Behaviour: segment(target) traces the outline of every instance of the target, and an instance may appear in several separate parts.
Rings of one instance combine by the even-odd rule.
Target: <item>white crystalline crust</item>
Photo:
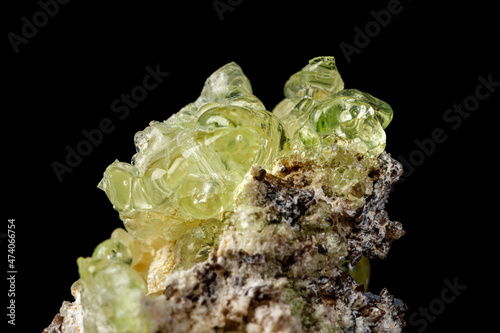
[[[401,165],[384,152],[371,171],[367,184],[368,192],[365,205],[356,211],[349,212],[347,200],[340,198],[334,200],[325,191],[321,167],[295,159],[278,161],[273,173],[264,171],[256,166],[249,172],[236,200],[237,208],[229,220],[229,224],[206,261],[196,264],[192,268],[171,272],[162,283],[154,281],[165,290],[148,296],[145,305],[150,322],[150,332],[255,332],[338,332],[347,330],[355,332],[400,332],[405,305],[383,289],[378,296],[368,293],[347,274],[335,266],[342,260],[363,255],[369,257],[385,257],[392,241],[402,235],[401,225],[388,219],[384,207],[391,185],[401,174]],[[82,332],[82,315],[78,290],[74,290],[76,301],[72,303],[65,302],[61,310],[62,322],[58,329],[46,332]],[[159,250],[152,272],[161,272],[163,258],[165,266],[172,265],[171,256]],[[150,279],[166,276],[150,273]],[[251,225],[264,219],[267,223]]]
[[[355,89],[345,89],[333,57],[317,57],[285,83],[285,98],[271,114],[253,94],[248,80],[238,65],[230,63],[215,72],[207,81],[199,98],[163,122],[153,122],[135,137],[137,152],[130,164],[116,161],[107,168],[99,187],[105,191],[128,231],[117,229],[90,258],[78,258],[81,287],[77,281],[73,288],[74,303],[65,302],[45,333],[82,333],[85,322],[87,333],[117,332],[146,333],[196,332],[201,333],[234,332],[319,333],[357,332],[400,332],[404,324],[403,316],[406,306],[384,289],[377,295],[365,291],[369,269],[361,264],[369,259],[385,259],[393,241],[404,235],[401,223],[390,220],[384,208],[392,185],[402,173],[402,166],[384,151],[386,138],[384,130],[392,119],[392,108],[382,100]],[[341,269],[347,262],[365,273],[365,277],[350,275]]]
[[[72,294],[75,298],[75,301],[71,303],[67,302],[63,303],[63,305],[60,312],[64,319],[62,326],[62,333],[84,333],[83,324],[83,311],[81,303],[81,295],[80,290],[78,286],[74,286],[72,289]]]
[[[81,303],[81,293],[80,288],[78,283],[75,283],[72,287],[71,292],[76,301],[72,302],[64,301],[60,309],[60,313],[55,317],[51,325],[44,330],[43,333],[84,333],[83,318],[83,311]]]

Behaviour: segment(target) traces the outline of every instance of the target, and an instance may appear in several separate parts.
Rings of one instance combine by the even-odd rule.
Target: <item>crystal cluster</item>
[[[284,90],[285,98],[273,111],[281,120],[295,144],[301,144],[307,147],[314,147],[320,145],[330,145],[334,143],[340,138],[348,139],[353,144],[357,146],[360,153],[367,153],[372,156],[380,154],[384,150],[386,138],[384,130],[392,120],[393,113],[392,109],[387,103],[368,94],[355,89],[344,89],[344,84],[339,74],[333,57],[320,57],[313,59],[300,71],[292,76],[286,84]]]
[[[136,238],[143,239],[159,236],[171,240],[176,240],[188,229],[197,225],[203,220],[211,218],[222,219],[224,212],[233,210],[233,192],[253,164],[269,167],[274,159],[287,150],[289,141],[286,132],[276,116],[265,110],[264,105],[254,96],[249,82],[238,65],[230,63],[215,72],[207,81],[200,97],[164,122],[153,122],[143,131],[136,133],[135,140],[137,152],[131,164],[116,161],[107,168],[103,179],[99,185],[106,193],[123,220],[128,231]]]
[[[132,255],[127,245],[117,239],[108,239],[97,246],[91,258],[78,258],[78,264],[81,284],[83,290],[81,302],[86,313],[91,315],[84,316],[84,327],[86,332],[148,332],[149,325],[143,305],[143,300],[146,289],[145,283],[139,274],[130,267],[132,260]]]
[[[78,258],[80,278],[73,287],[76,300],[72,303],[66,302],[46,332],[326,332],[400,332],[404,324],[403,316],[406,306],[384,289],[378,295],[368,292],[369,259],[384,259],[392,243],[404,234],[401,224],[390,220],[384,208],[391,186],[402,173],[402,166],[385,152],[385,130],[392,118],[392,109],[387,103],[357,89],[345,89],[333,57],[317,57],[286,81],[283,100],[270,113],[253,93],[248,79],[236,63],[226,64],[208,78],[199,98],[163,122],[154,121],[134,137],[137,150],[130,163],[115,161],[107,168],[100,184],[127,228],[114,230],[110,238],[97,246],[91,258]]]

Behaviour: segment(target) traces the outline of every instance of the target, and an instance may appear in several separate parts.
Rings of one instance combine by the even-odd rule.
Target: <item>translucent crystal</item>
[[[328,194],[348,199],[353,210],[363,204],[367,190],[365,182],[369,168],[376,162],[364,157],[378,155],[385,147],[385,128],[392,119],[392,110],[388,104],[370,95],[354,89],[344,89],[344,83],[338,71],[333,57],[317,57],[287,81],[284,88],[285,99],[275,108],[274,114],[267,111],[261,101],[253,95],[250,83],[237,64],[229,63],[212,74],[206,81],[199,98],[163,122],[152,121],[150,126],[136,134],[134,138],[137,152],[130,163],[115,161],[106,170],[99,187],[104,190],[123,221],[128,232],[117,230],[112,237],[125,242],[132,252],[132,266],[146,282],[149,278],[149,268],[157,251],[169,241],[174,242],[161,251],[173,253],[176,267],[187,267],[206,258],[220,231],[218,226],[215,233],[206,231],[207,225],[222,221],[225,213],[234,211],[234,192],[254,163],[269,170],[276,159],[288,153],[290,142],[295,151],[303,152],[307,156],[321,160],[327,172],[325,176]],[[263,230],[266,219],[252,217],[254,207],[239,208],[234,220],[234,227],[242,232]]]
[[[316,101],[321,101],[344,88],[344,83],[337,69],[334,57],[317,57],[310,60],[308,64],[298,72],[292,75],[286,83],[284,89],[284,94],[286,98],[275,107],[273,111],[280,119],[289,114],[298,102],[304,98]]]
[[[217,244],[219,234],[220,234],[222,226],[222,222],[216,219],[209,219],[197,227],[192,229],[181,237],[176,243],[175,248],[175,260],[177,265],[184,268],[190,266],[195,263],[205,261],[214,245]]]
[[[340,91],[316,106],[309,116],[309,124],[321,137],[330,136],[348,139],[353,141],[360,140],[366,145],[368,152],[372,155],[379,155],[385,148],[386,137],[384,129],[391,121],[393,113],[391,107],[386,103],[366,93],[361,92],[355,89],[349,89]]]
[[[320,101],[331,95],[343,89],[344,83],[337,69],[334,57],[317,57],[310,60],[308,65],[307,65],[299,72],[291,76],[289,80],[286,83],[284,89],[284,94],[287,98],[291,99],[307,97]]]
[[[136,238],[145,239],[155,236],[175,240],[192,227],[209,218],[221,218],[223,212],[233,210],[233,192],[253,164],[270,167],[274,159],[288,150],[288,135],[276,116],[265,110],[264,106],[252,93],[250,83],[237,64],[231,62],[218,70],[207,80],[199,98],[163,122],[151,122],[150,126],[134,137],[138,153],[132,158],[132,164],[116,161],[107,168],[99,187],[104,190],[123,221],[128,231]]]
[[[129,265],[132,263],[132,254],[129,249],[127,245],[120,241],[116,239],[108,239],[99,244],[95,249],[92,255],[92,258],[97,259],[102,259],[110,261],[115,261],[123,263]]]
[[[95,250],[91,258],[82,258],[77,259],[82,289],[82,304],[84,315],[84,325],[86,333],[119,332],[148,332],[149,323],[144,306],[146,289],[145,283],[138,273],[130,267],[131,253],[127,246],[121,241],[115,239],[102,242]]]
[[[125,227],[114,230],[110,238],[97,246],[91,257],[77,259],[80,277],[76,285],[79,292],[74,313],[79,313],[86,332],[140,332],[216,330],[247,331],[275,331],[292,327],[309,332],[327,332],[381,330],[400,324],[402,307],[387,296],[370,297],[362,291],[361,284],[367,290],[370,273],[369,259],[385,257],[392,241],[404,235],[401,224],[389,220],[383,208],[390,186],[402,172],[401,166],[384,152],[386,138],[384,130],[392,120],[392,109],[386,102],[355,89],[345,89],[333,57],[317,57],[288,80],[284,88],[284,98],[270,113],[253,93],[250,83],[238,65],[230,63],[220,68],[207,79],[199,97],[163,122],[153,121],[133,138],[137,150],[130,163],[116,160],[107,168],[99,185],[119,213]],[[363,312],[356,308],[363,303]],[[342,270],[352,275],[350,280]]]
[[[378,163],[372,159],[360,154],[355,150],[359,147],[351,147],[348,142],[344,140],[339,140],[333,145],[332,149],[334,158],[331,159],[329,165],[331,172],[328,173],[326,182],[329,186],[330,190],[337,196],[344,197],[350,200],[352,209],[362,206],[365,202],[366,182],[369,170]]]
[[[347,273],[360,285],[364,285],[365,291],[369,290],[368,289],[368,285],[370,276],[370,262],[366,257],[362,257],[360,261],[356,265],[352,265],[349,261],[345,261],[339,264],[339,269],[340,268]]]
[[[116,240],[121,242],[126,245],[131,255],[131,260],[130,264],[133,269],[139,273],[142,278],[146,281],[148,278],[149,269],[152,262],[156,255],[157,251],[163,248],[173,248],[174,243],[161,238],[154,238],[143,240],[134,239],[127,231],[121,228],[116,228],[111,235],[111,240]]]
[[[308,147],[314,147],[322,144],[331,145],[339,138],[362,144],[365,146],[364,150],[371,156],[379,155],[385,149],[386,136],[384,130],[392,120],[393,112],[390,106],[385,102],[366,93],[353,89],[343,89],[344,85],[335,65],[334,57],[319,57],[310,61],[308,65],[296,74],[292,75],[285,85],[285,98],[273,111],[281,121],[290,135],[295,148]]]

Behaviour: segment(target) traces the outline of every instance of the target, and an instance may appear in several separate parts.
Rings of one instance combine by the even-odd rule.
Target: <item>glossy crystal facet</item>
[[[251,276],[259,281],[252,293],[256,293],[264,276],[253,274],[266,265],[272,266],[272,273],[281,272],[275,290],[269,293],[288,305],[288,311],[307,329],[314,327],[322,332],[340,332],[348,323],[318,319],[318,310],[308,305],[310,295],[321,285],[325,294],[334,283],[368,286],[370,271],[368,258],[385,256],[391,242],[404,234],[399,224],[387,220],[384,211],[374,206],[364,211],[370,200],[386,202],[382,194],[398,176],[398,168],[384,153],[386,139],[385,130],[393,118],[392,108],[385,102],[357,89],[345,89],[333,57],[317,57],[288,79],[284,87],[284,98],[270,113],[253,93],[250,82],[236,63],[230,63],[220,68],[207,79],[199,97],[164,121],[153,121],[133,138],[137,150],[130,163],[116,160],[108,166],[98,187],[104,191],[127,229],[117,228],[109,238],[96,247],[91,257],[78,259],[85,332],[148,332],[164,318],[151,321],[150,302],[166,292],[168,278],[216,258],[222,266],[227,262],[241,270],[252,270]],[[215,280],[215,273],[207,273],[202,290]],[[374,233],[367,225],[382,220]],[[380,177],[381,170],[392,170],[387,178]],[[197,299],[179,298],[179,302],[193,302],[193,308]],[[296,250],[288,252],[290,246],[298,246]],[[278,282],[286,277],[291,283]],[[364,288],[351,288],[352,293]],[[217,251],[225,254],[217,258]]]

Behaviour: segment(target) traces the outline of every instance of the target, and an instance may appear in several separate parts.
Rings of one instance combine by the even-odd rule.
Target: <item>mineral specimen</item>
[[[217,71],[208,79],[200,97],[164,122],[151,122],[150,126],[135,136],[137,152],[131,164],[116,161],[107,168],[103,179],[99,185],[106,193],[123,220],[128,231],[136,238],[145,239],[157,236],[176,241],[186,230],[199,224],[203,220],[211,218],[222,219],[224,212],[233,211],[233,192],[253,164],[270,167],[275,158],[287,151],[288,139],[286,132],[276,116],[265,110],[264,106],[253,94],[248,80],[238,65],[230,63]]]
[[[392,119],[392,108],[385,102],[357,89],[345,89],[333,57],[317,57],[289,79],[284,88],[285,99],[270,113],[253,93],[248,79],[236,63],[226,64],[208,78],[199,98],[163,122],[153,122],[134,137],[137,151],[130,163],[115,161],[106,170],[98,187],[103,189],[127,228],[114,230],[110,238],[97,246],[91,258],[78,258],[80,278],[73,287],[74,303],[64,302],[60,312],[45,332],[352,332],[400,332],[405,323],[402,317],[407,306],[384,289],[377,295],[367,291],[370,270],[369,259],[385,259],[392,242],[404,234],[401,224],[390,220],[384,208],[391,186],[402,173],[402,166],[385,152],[385,129]]]

